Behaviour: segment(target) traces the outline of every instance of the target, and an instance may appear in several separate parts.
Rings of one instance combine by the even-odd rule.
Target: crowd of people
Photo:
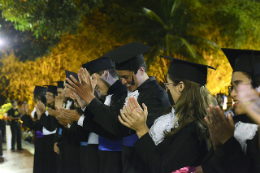
[[[146,64],[143,55],[153,47],[137,42],[132,42],[115,49],[103,55],[98,59],[83,64],[78,73],[66,71],[66,79],[57,82],[57,85],[35,86],[34,93],[34,99],[36,105],[33,111],[29,114],[28,106],[24,104],[18,108],[23,124],[35,132],[34,173],[70,173],[74,172],[89,173],[162,173],[195,172],[199,166],[204,173],[231,173],[260,172],[260,135],[259,131],[260,119],[260,101],[259,97],[260,77],[260,60],[259,51],[231,49],[222,49],[233,69],[230,93],[234,103],[233,113],[225,113],[206,87],[208,70],[216,70],[212,67],[166,56],[159,57],[169,59],[171,63],[166,78],[165,89],[160,86],[154,77],[149,77],[146,72]],[[18,149],[22,149],[19,142]],[[14,111],[9,115],[15,115]],[[14,131],[17,126],[13,125]]]

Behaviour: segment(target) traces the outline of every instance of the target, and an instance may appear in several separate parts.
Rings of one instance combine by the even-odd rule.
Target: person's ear
[[[145,67],[140,67],[139,70],[140,70],[140,74],[143,75],[145,72]]]
[[[181,81],[180,82],[178,85],[179,96],[181,94],[185,87],[184,83]]]
[[[107,80],[109,77],[109,72],[105,70],[103,74],[105,79]]]

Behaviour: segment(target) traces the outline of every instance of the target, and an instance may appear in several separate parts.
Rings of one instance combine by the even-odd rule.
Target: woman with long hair
[[[215,100],[205,86],[207,78],[207,68],[215,69],[212,67],[194,63],[169,57],[164,57],[172,60],[167,76],[167,83],[164,84],[167,89],[169,99],[174,101],[175,105],[169,108],[165,114],[156,119],[150,130],[146,124],[146,119],[149,114],[147,111],[147,107],[143,104],[143,110],[136,101],[135,98],[129,98],[127,105],[121,111],[121,115],[119,119],[122,124],[136,131],[139,139],[134,145],[136,149],[144,160],[149,166],[152,172],[159,173],[157,172],[168,173],[186,167],[186,172],[190,172],[186,166],[190,166],[194,168],[201,164],[204,157],[207,153],[211,142],[209,136],[207,126],[203,118],[207,115],[207,109],[210,104],[217,104]]]

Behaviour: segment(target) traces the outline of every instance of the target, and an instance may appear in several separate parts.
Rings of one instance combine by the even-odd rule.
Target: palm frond
[[[169,34],[167,34],[166,37],[166,49],[167,53],[171,56],[179,54],[183,56],[188,60],[189,60],[193,62],[202,63],[204,64],[205,62],[205,60],[200,56],[192,45],[185,39],[178,36],[173,35]]]
[[[161,24],[164,28],[166,31],[168,28],[168,27],[156,13],[149,9],[144,7],[143,10],[144,12],[147,16],[148,17],[153,21],[155,21]]]

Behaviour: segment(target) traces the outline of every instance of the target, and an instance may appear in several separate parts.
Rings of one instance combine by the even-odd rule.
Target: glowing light
[[[0,46],[3,46],[4,45],[4,41],[0,39]]]

